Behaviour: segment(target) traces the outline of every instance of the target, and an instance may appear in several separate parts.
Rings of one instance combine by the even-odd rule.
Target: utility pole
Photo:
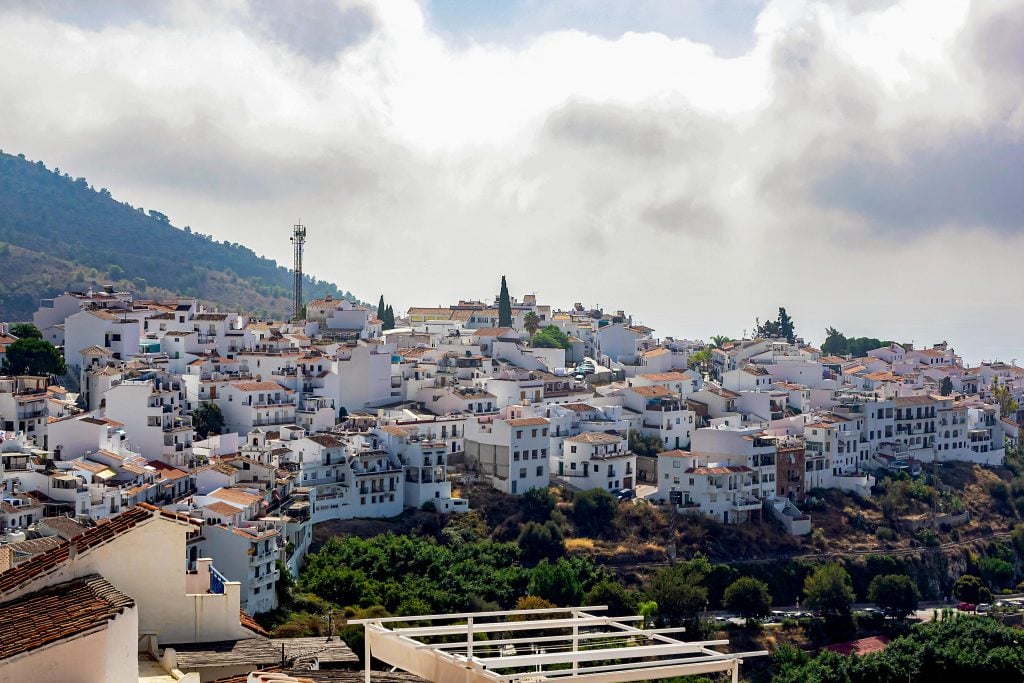
[[[293,235],[291,239],[293,246],[294,301],[293,302],[293,319],[297,321],[302,319],[302,299],[303,271],[302,262],[304,245],[306,234],[306,228],[300,223],[293,225]]]

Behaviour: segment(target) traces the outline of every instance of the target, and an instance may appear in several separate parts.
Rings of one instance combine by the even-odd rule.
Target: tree
[[[574,606],[579,604],[584,593],[584,589],[580,578],[572,564],[563,557],[556,562],[552,563],[547,560],[543,560],[531,571],[527,589],[527,593],[549,600],[559,606]]]
[[[1000,416],[1004,417],[1008,417],[1016,413],[1019,407],[1018,403],[1013,397],[1010,387],[1005,384],[1000,384],[995,377],[990,388],[992,395],[1000,407]]]
[[[659,615],[670,625],[678,625],[688,621],[692,622],[706,605],[708,600],[707,590],[703,583],[710,565],[704,556],[698,555],[694,559],[678,563],[658,570],[654,576],[647,592],[650,598],[657,603]]]
[[[544,522],[550,519],[551,513],[555,510],[556,500],[548,487],[536,487],[528,490],[520,499],[520,510],[524,521]]]
[[[971,575],[963,575],[954,583],[953,594],[958,600],[974,604],[985,603],[990,602],[992,597],[990,591],[985,585],[981,578]]]
[[[778,316],[777,321],[779,336],[786,338],[789,343],[795,343],[796,338],[794,325],[792,319],[787,313],[785,308],[781,307],[778,310]]]
[[[732,341],[729,337],[722,335],[716,335],[710,338],[715,347],[720,349],[727,343]]]
[[[524,327],[527,333],[532,336],[540,327],[540,317],[533,311],[528,311],[524,317]]]
[[[554,560],[560,557],[564,552],[563,534],[561,528],[554,522],[550,520],[543,523],[531,521],[524,525],[518,539],[518,544],[522,552],[523,558],[528,561],[535,561],[545,558]]]
[[[905,617],[917,610],[920,594],[916,585],[908,576],[902,574],[876,575],[869,585],[868,596],[888,617],[900,619]]]
[[[538,348],[558,348],[569,349],[570,343],[566,334],[560,328],[555,325],[549,325],[545,328],[533,335],[530,341],[531,345]]]
[[[382,329],[385,330],[390,330],[395,328],[395,319],[392,306],[390,304],[385,307]]]
[[[383,295],[381,295],[378,303],[376,317],[383,322],[385,319],[385,306],[384,299]]]
[[[804,586],[805,604],[809,607],[823,614],[827,619],[836,621],[850,615],[855,596],[852,587],[851,577],[840,564],[832,563],[819,566],[805,580]]]
[[[752,577],[741,577],[727,587],[724,594],[724,605],[726,609],[734,611],[746,619],[748,626],[755,620],[769,616],[771,612],[772,600],[767,584]]]
[[[638,609],[638,614],[643,617],[643,625],[645,629],[650,625],[653,617],[658,612],[658,605],[656,601],[650,600],[639,602]]]
[[[35,325],[28,323],[14,323],[9,326],[8,329],[9,334],[19,339],[41,339],[43,338],[42,334]]]
[[[636,613],[636,595],[625,589],[620,582],[610,579],[604,579],[593,586],[584,596],[582,601],[582,605],[604,605],[608,607],[607,614],[611,616],[621,616],[632,615]]]
[[[206,401],[192,412],[193,426],[200,439],[204,439],[211,435],[218,435],[224,432],[225,419],[219,405],[211,401]]]
[[[710,364],[712,357],[712,347],[707,347],[691,354],[688,359],[688,367],[691,369],[698,369],[703,370]]]
[[[587,536],[599,536],[607,532],[613,522],[618,506],[618,502],[615,497],[602,489],[590,489],[576,493],[573,502],[572,514],[577,530]]]
[[[503,275],[501,279],[501,283],[498,306],[498,313],[499,317],[498,324],[499,327],[512,327],[512,317],[511,302],[508,290],[505,276]]]
[[[821,348],[823,354],[840,356],[848,353],[848,343],[846,337],[834,327],[827,327],[825,331],[826,338]]]
[[[953,386],[952,381],[950,377],[947,376],[942,379],[940,386],[940,394],[943,396],[950,396],[953,391]]]
[[[19,339],[7,346],[6,353],[0,372],[9,375],[63,375],[66,371],[65,362],[59,351],[51,344],[43,339],[31,338]]]
[[[630,451],[639,456],[643,456],[656,457],[658,453],[664,451],[664,446],[662,440],[656,436],[646,435],[634,429],[630,429],[628,435],[628,446]]]

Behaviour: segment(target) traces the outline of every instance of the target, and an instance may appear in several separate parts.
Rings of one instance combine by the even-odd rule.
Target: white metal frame
[[[768,655],[767,651],[724,653],[711,648],[728,644],[728,640],[684,641],[673,637],[685,631],[681,628],[644,628],[641,616],[615,617],[597,614],[608,609],[604,606],[497,611],[352,620],[347,623],[364,626],[364,683],[371,681],[371,657],[435,683],[510,683],[571,680],[599,683],[651,680],[716,672],[731,672],[733,683],[738,682],[739,666],[745,658]],[[498,634],[494,640],[476,640],[478,635]]]

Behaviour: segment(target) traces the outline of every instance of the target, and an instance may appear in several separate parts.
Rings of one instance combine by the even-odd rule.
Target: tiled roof
[[[746,466],[720,466],[716,467],[706,467],[688,468],[686,471],[687,474],[691,473],[701,475],[713,475],[739,473],[748,473],[754,471]]]
[[[226,503],[220,501],[203,506],[203,508],[217,515],[228,517],[232,517],[236,515],[242,510]]]
[[[527,418],[518,418],[506,420],[507,424],[513,427],[538,426],[550,424],[548,418],[538,417],[529,417]]]
[[[647,398],[654,398],[671,397],[675,395],[675,394],[664,387],[656,385],[651,386],[639,386],[630,387],[629,390],[640,396]]]
[[[262,500],[259,496],[254,495],[238,489],[228,488],[221,488],[210,493],[210,496],[230,503],[234,503],[245,506],[249,506]]]
[[[623,437],[615,434],[609,434],[602,432],[584,432],[577,435],[569,437],[565,440],[572,442],[602,445],[609,444],[617,444],[623,441]]]
[[[676,371],[668,371],[670,372],[653,373],[641,374],[637,376],[653,382],[676,381],[688,381],[690,378],[684,373]]]
[[[41,648],[52,643],[101,627],[135,605],[133,600],[119,591],[99,575],[95,574],[37,591],[0,605],[0,613],[4,614],[0,622],[0,661]]]
[[[242,382],[234,383],[233,386],[241,391],[249,392],[264,391],[274,391],[276,390],[285,391],[289,390],[276,382],[266,381],[261,381],[259,382]]]
[[[327,434],[316,434],[314,435],[310,435],[306,438],[321,446],[329,448],[336,448],[341,447],[345,444],[341,440],[334,436]]]
[[[189,517],[167,512],[148,504],[140,504],[116,516],[99,522],[96,526],[84,530],[56,548],[40,554],[21,564],[0,574],[0,597],[38,577],[64,565],[68,561],[70,549],[73,543],[77,554],[81,553],[110,541],[158,515],[179,521],[189,521]],[[52,518],[46,518],[47,523],[52,527]]]
[[[240,610],[240,624],[245,628],[261,636],[269,636],[269,633],[249,614],[244,610]]]

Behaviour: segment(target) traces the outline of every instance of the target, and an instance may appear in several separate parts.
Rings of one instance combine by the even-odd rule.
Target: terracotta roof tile
[[[135,605],[133,600],[119,591],[99,575],[93,574],[82,578],[45,588],[0,605],[0,613],[4,614],[0,622],[0,660],[5,660],[16,655],[33,651],[55,642],[101,627]]]

